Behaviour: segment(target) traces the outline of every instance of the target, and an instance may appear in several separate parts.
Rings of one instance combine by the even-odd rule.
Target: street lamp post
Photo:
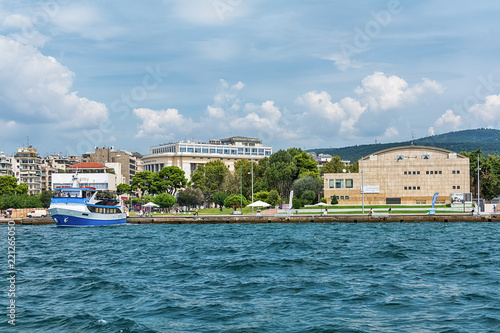
[[[363,158],[362,156],[361,163],[361,167],[362,183],[361,191],[362,193],[362,214],[364,214],[364,180],[363,163]]]
[[[253,160],[251,160],[251,172],[248,174],[251,174],[251,178],[252,194],[252,203],[254,202],[254,198],[253,185]],[[252,205],[252,216],[254,213],[254,208]]]
[[[240,210],[242,213],[242,163],[240,163]]]

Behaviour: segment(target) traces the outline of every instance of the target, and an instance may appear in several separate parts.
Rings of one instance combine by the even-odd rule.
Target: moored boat
[[[126,223],[126,214],[122,206],[115,199],[98,197],[99,191],[93,188],[87,187],[82,187],[78,185],[78,175],[73,175],[73,185],[70,187],[60,187],[55,189],[56,195],[51,199],[51,203],[48,210],[57,227],[99,226],[119,225]]]

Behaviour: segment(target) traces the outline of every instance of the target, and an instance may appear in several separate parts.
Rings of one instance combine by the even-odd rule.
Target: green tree
[[[40,194],[38,195],[38,199],[39,199],[41,203],[41,207],[46,208],[48,208],[50,205],[51,199],[53,195],[52,191],[50,191],[42,190]]]
[[[177,202],[177,199],[172,195],[168,193],[162,193],[157,195],[153,198],[153,202],[158,205],[162,208],[170,208],[174,206]]]
[[[187,183],[187,180],[185,176],[185,172],[177,166],[168,166],[162,168],[159,173],[159,177],[164,181],[165,181],[167,193],[173,195],[180,189],[185,187]]]
[[[299,154],[294,156],[295,162],[298,169],[298,178],[301,178],[307,176],[319,177],[321,175],[320,174],[317,163],[310,155],[303,151]]]
[[[269,193],[268,197],[268,201],[265,201],[268,203],[272,205],[273,206],[279,205],[281,201],[281,198],[277,190],[271,190]]]
[[[21,183],[15,187],[15,193],[20,195],[29,193],[28,192],[28,188],[29,189],[27,184],[23,183]]]
[[[17,178],[12,176],[5,175],[0,177],[0,195],[13,194],[15,194],[15,190],[17,186]]]
[[[221,212],[224,205],[225,200],[228,196],[229,195],[223,192],[218,191],[216,192],[215,192],[213,196],[213,200],[215,204],[219,205],[220,210]]]
[[[266,175],[270,188],[277,190],[280,196],[284,197],[288,196],[292,188],[293,182],[297,177],[298,173],[298,169],[292,156],[288,152],[283,150],[279,150],[279,151],[272,155],[271,156],[267,164]]]
[[[293,186],[294,195],[300,198],[305,191],[310,190],[314,192],[317,197],[318,197],[323,193],[323,189],[324,185],[322,180],[320,178],[312,176],[305,176],[307,177],[300,178],[294,181]]]
[[[269,201],[269,192],[265,191],[260,191],[256,193],[254,193],[254,200],[257,201],[262,201],[267,203],[271,203]]]
[[[218,160],[214,161],[210,161],[204,165],[198,165],[197,170],[192,174],[190,184],[191,187],[200,189],[202,192],[206,201],[213,202],[212,196],[215,192],[219,191],[224,192],[224,183],[229,174],[228,169],[222,161]]]
[[[117,186],[117,194],[130,193],[131,193],[132,189],[130,185],[128,184],[123,183],[118,185]]]
[[[252,173],[251,175],[252,167],[252,163],[246,159],[241,160],[234,163],[234,171],[235,179],[238,185],[238,194],[240,191],[240,183],[242,186],[242,190],[244,197],[251,199],[252,189]],[[254,166],[254,171],[256,168],[257,163],[253,162]],[[241,184],[240,182],[241,179]]]
[[[345,168],[347,171],[346,167],[339,156],[334,156],[333,158],[322,167],[322,172],[323,174],[328,173],[342,173]]]
[[[314,191],[310,190],[305,190],[300,197],[304,205],[308,205],[313,204],[316,198],[316,194]]]
[[[194,207],[203,203],[203,195],[202,191],[198,188],[189,188],[178,192],[178,203],[183,206]]]
[[[227,208],[230,208],[233,207],[235,211],[236,209],[237,208],[232,206],[238,206],[242,205],[244,206],[248,205],[248,201],[243,197],[239,194],[232,194],[227,197],[224,202],[224,206]]]
[[[150,171],[143,171],[135,174],[132,180],[131,189],[137,192],[137,188],[141,190],[143,194],[147,191],[150,194],[155,194],[164,192],[166,188],[165,180],[163,181],[158,174]]]
[[[336,195],[333,195],[333,200],[332,198],[331,203],[332,205],[336,205],[338,204],[338,200]]]

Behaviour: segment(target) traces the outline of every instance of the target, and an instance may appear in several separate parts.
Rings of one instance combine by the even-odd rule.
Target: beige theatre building
[[[329,203],[336,195],[340,205],[360,205],[363,199],[365,204],[431,204],[434,193],[439,193],[437,203],[450,203],[452,196],[470,197],[470,191],[469,158],[448,150],[433,147],[413,146],[398,147],[382,150],[358,160],[360,173],[330,173],[324,175],[324,194]],[[362,193],[364,188],[364,199]]]

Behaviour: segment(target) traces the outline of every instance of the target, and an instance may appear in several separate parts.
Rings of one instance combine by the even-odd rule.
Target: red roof
[[[103,169],[107,168],[107,167],[99,163],[93,162],[81,162],[83,163],[78,163],[68,167],[68,168],[77,169],[75,168],[82,169]]]

